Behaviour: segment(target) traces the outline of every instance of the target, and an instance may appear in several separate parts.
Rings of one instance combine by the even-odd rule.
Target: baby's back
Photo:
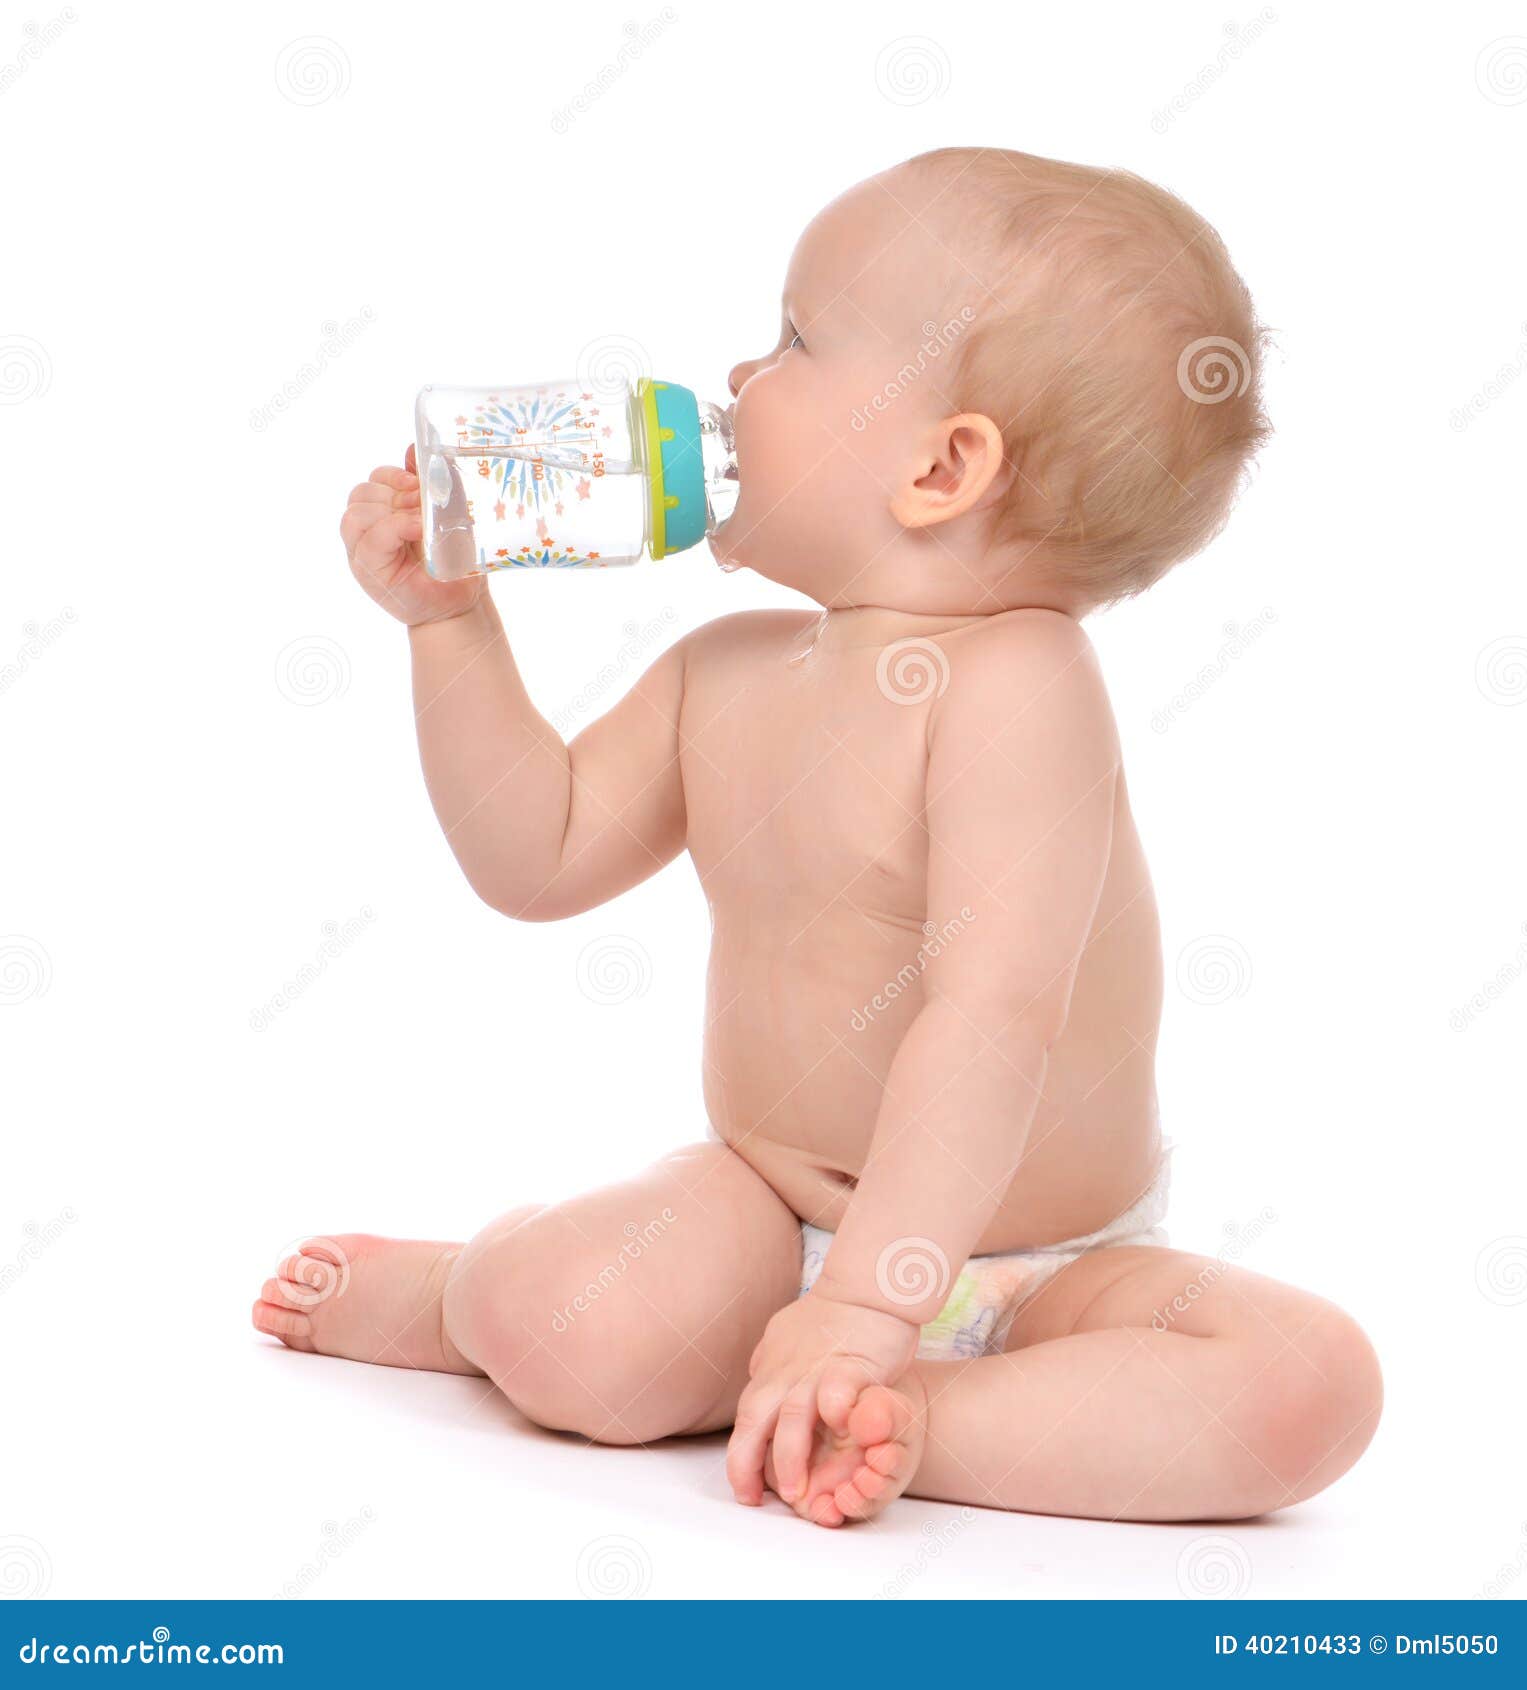
[[[814,644],[819,616],[766,611],[727,618],[702,631],[690,646],[680,731],[688,846],[710,905],[713,924],[705,1045],[705,1095],[712,1125],[806,1219],[835,1228],[868,1152],[891,1059],[924,999],[923,974],[942,949],[959,944],[964,921],[958,913],[927,922],[928,833],[925,823],[929,715],[978,620],[949,618],[949,631],[896,645],[895,620],[868,611],[833,619]],[[1148,1184],[1157,1153],[1154,1059],[1162,989],[1159,925],[1150,881],[1121,773],[1116,783],[1111,851],[1063,1031],[1053,1049],[1019,1173],[978,1247],[983,1251],[1058,1241],[1103,1227]]]

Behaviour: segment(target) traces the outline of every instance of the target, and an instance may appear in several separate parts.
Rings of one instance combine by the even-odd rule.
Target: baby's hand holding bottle
[[[409,445],[404,468],[383,466],[373,470],[369,479],[352,490],[339,527],[352,572],[367,594],[397,619],[411,626],[449,619],[472,610],[486,591],[485,577],[478,575],[452,581],[432,579],[426,571],[422,546],[423,532],[415,448]]]

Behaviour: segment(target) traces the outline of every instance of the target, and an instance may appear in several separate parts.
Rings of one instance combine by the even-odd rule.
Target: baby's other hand
[[[404,468],[385,466],[373,470],[369,479],[352,490],[339,527],[353,575],[369,595],[398,620],[414,626],[458,616],[474,608],[486,589],[483,576],[454,581],[435,581],[426,573],[421,545],[423,532],[415,452],[409,445]]]
[[[727,1461],[728,1477],[738,1502],[756,1506],[763,1498],[765,1457],[771,1453],[777,1490],[785,1502],[796,1503],[805,1491],[814,1438],[819,1421],[835,1432],[844,1432],[856,1401],[867,1385],[893,1385],[914,1361],[919,1337],[919,1327],[885,1312],[822,1297],[815,1290],[775,1313],[750,1361],[750,1382],[739,1400]]]

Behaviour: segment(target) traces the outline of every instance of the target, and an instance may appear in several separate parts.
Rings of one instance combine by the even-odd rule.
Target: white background
[[[7,267],[0,295],[1,653],[7,817],[0,901],[6,1176],[0,1189],[1,1589],[59,1595],[574,1595],[607,1580],[658,1594],[872,1595],[895,1578],[916,1595],[1527,1593],[1522,1412],[1527,1305],[1523,1089],[1527,644],[1520,506],[1527,361],[1520,181],[1527,126],[1527,50],[1519,8],[1467,3],[1403,19],[1384,8],[1173,6],[994,7],[935,20],[915,5],[434,5],[111,6],[0,7],[0,149],[7,162]],[[1244,1265],[1318,1289],[1356,1313],[1382,1353],[1389,1403],[1376,1443],[1348,1479],[1292,1513],[1233,1527],[1112,1526],[903,1503],[878,1526],[834,1535],[729,1504],[718,1438],[653,1452],[594,1449],[529,1427],[478,1383],[293,1356],[248,1329],[247,1305],[288,1240],[347,1229],[462,1239],[503,1208],[612,1178],[703,1132],[698,1066],[706,914],[685,859],[614,904],[558,926],[513,926],[473,899],[430,814],[415,759],[405,637],[349,580],[335,526],[350,485],[403,452],[417,386],[564,375],[601,335],[635,340],[655,370],[720,399],[730,364],[771,344],[790,246],[817,208],[861,176],[932,146],[978,142],[1133,169],[1177,191],[1219,227],[1278,340],[1267,378],[1277,436],[1226,535],[1148,595],[1089,624],[1109,678],[1164,919],[1169,988],[1159,1083],[1177,1154],[1172,1240],[1213,1253],[1270,1210]],[[550,714],[613,664],[598,710],[634,679],[624,629],[668,615],[657,648],[723,611],[796,601],[750,573],[721,575],[702,549],[656,567],[495,583],[528,683]],[[639,949],[641,991],[614,1005],[580,988],[580,956],[612,935]],[[303,990],[330,924],[357,924]],[[633,20],[653,37],[607,84]]]

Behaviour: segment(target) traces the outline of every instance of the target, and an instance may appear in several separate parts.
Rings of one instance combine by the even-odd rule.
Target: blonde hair
[[[1039,565],[1099,605],[1138,594],[1208,542],[1226,523],[1252,458],[1272,432],[1261,399],[1265,330],[1216,230],[1179,198],[1127,171],[1103,170],[997,149],[947,148],[914,157],[900,168],[935,176],[936,210],[962,260],[974,259],[967,299],[976,312],[948,381],[957,409],[989,415],[1002,431],[1006,456],[1018,471],[992,525],[995,543],[1031,550]]]

